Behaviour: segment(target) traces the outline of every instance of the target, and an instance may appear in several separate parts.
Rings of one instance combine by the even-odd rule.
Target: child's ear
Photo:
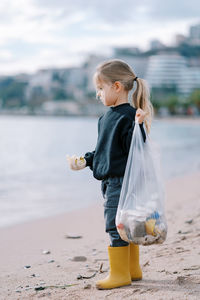
[[[122,88],[122,85],[120,81],[115,81],[114,85],[116,92],[120,92]]]

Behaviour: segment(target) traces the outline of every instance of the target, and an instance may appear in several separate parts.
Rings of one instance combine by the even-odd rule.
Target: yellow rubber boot
[[[119,247],[110,247],[109,245],[108,250],[109,260],[110,266],[110,270],[109,274],[105,279],[97,281],[95,286],[99,289],[110,289],[122,286],[130,285],[131,284],[131,280],[129,268],[129,263],[130,255],[129,246]]]
[[[131,280],[135,281],[137,280],[141,280],[142,278],[142,271],[139,262],[139,246],[135,244],[131,243],[130,244],[130,270]]]

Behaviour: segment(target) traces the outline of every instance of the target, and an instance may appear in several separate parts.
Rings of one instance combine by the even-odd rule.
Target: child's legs
[[[104,208],[105,228],[106,232],[109,233],[111,244],[110,246],[115,247],[127,246],[129,244],[128,243],[122,240],[119,235],[115,224],[115,220],[120,194],[123,177],[115,177],[113,178],[108,178],[106,182],[104,182],[104,188],[106,184],[106,189],[104,189],[104,193],[103,194],[105,199]]]
[[[126,241],[122,240],[118,232],[115,223],[115,219],[117,210],[117,206],[116,208],[111,207],[107,207],[105,206],[104,210],[105,226],[106,232],[109,233],[110,240],[111,242],[110,246],[115,247],[127,246],[128,244]]]

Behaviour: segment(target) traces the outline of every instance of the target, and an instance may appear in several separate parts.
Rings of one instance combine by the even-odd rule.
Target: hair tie
[[[133,81],[136,81],[138,77],[136,76]]]

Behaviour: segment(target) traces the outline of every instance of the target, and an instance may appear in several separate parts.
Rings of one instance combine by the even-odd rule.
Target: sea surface
[[[3,227],[69,211],[79,208],[88,206],[99,201],[103,201],[100,189],[100,181],[93,178],[92,172],[89,168],[79,171],[73,171],[68,168],[66,158],[66,154],[73,155],[71,154],[83,155],[87,152],[95,149],[97,138],[97,118],[87,117],[46,117],[24,116],[0,116],[0,227]],[[156,120],[153,124],[151,134],[151,139],[159,146],[161,155],[161,162],[164,180],[190,173],[200,170],[200,125],[196,123],[165,121]]]

